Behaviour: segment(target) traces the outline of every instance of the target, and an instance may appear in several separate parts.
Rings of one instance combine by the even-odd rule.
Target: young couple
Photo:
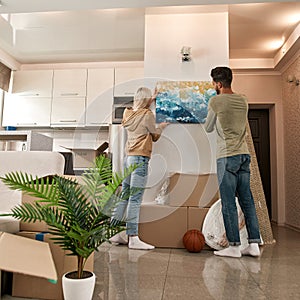
[[[217,67],[211,70],[212,81],[217,95],[211,98],[209,102],[207,119],[205,125],[206,132],[217,131],[217,170],[221,199],[224,224],[229,247],[213,253],[218,256],[237,257],[244,255],[256,256],[260,255],[259,243],[261,242],[258,222],[254,202],[250,188],[250,157],[245,138],[246,134],[248,108],[247,97],[233,93],[231,86],[232,80],[232,70],[227,67]],[[149,108],[156,95],[152,96],[151,90],[142,86],[135,94],[133,108],[125,109],[122,124],[127,130],[128,138],[126,149],[127,156],[126,161],[127,166],[134,163],[141,164],[123,183],[123,190],[131,186],[144,188],[147,180],[148,165],[152,149],[152,143],[158,140],[167,123],[161,123],[156,128],[154,115]],[[138,233],[139,212],[143,194],[143,188],[127,200],[120,203],[115,212],[113,218],[120,219],[125,215],[127,220],[126,231],[111,238],[112,242],[127,244],[130,249],[138,249],[149,250],[155,247],[139,240]],[[240,206],[244,214],[248,237],[249,246],[241,251],[237,208],[235,200],[237,194]]]

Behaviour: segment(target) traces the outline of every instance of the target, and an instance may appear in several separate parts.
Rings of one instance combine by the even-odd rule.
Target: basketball
[[[185,248],[190,252],[200,252],[203,248],[205,244],[205,240],[204,236],[199,230],[195,229],[191,229],[186,232],[183,237],[183,243]]]

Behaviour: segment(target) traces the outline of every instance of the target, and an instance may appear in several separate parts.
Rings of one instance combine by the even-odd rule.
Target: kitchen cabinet
[[[26,70],[22,71],[14,71],[12,79],[13,84],[12,85],[12,89],[11,93],[19,96],[26,97],[52,97],[52,90],[53,70]]]
[[[53,98],[52,102],[51,121],[51,126],[67,127],[80,126],[85,126],[85,105],[86,97],[56,97],[58,98]]]
[[[114,68],[105,68],[101,69],[88,69],[87,91],[86,112],[86,126],[97,126],[111,123],[111,117],[113,101],[114,72]]]
[[[23,71],[14,71],[12,77],[12,83],[11,93],[5,93],[4,102],[2,126],[33,127],[46,127],[50,126],[50,118],[52,95],[52,90],[53,70],[25,70]]]
[[[62,97],[86,97],[87,72],[87,69],[65,69],[61,70],[54,70],[53,83],[53,98]]]
[[[6,93],[5,98],[3,110],[3,115],[2,126],[30,127],[50,127],[51,98],[47,97],[21,97],[14,94],[10,94]]]
[[[129,97],[133,96],[138,88],[144,85],[144,69],[140,67],[129,68],[131,67],[119,68],[109,67],[111,68],[71,69],[41,70],[25,70],[13,72],[13,81],[11,93],[5,93],[2,126],[31,127],[44,127],[57,126],[62,127],[85,126],[99,126],[110,124],[112,119],[113,96]]]
[[[115,77],[114,96],[133,96],[138,88],[142,86],[144,86],[144,68],[140,67],[130,68],[125,67],[127,68],[115,68]]]
[[[87,75],[87,69],[63,69],[61,70],[54,70],[53,83],[53,94],[51,116],[51,126],[69,127],[78,126],[84,126],[85,124],[86,93]]]

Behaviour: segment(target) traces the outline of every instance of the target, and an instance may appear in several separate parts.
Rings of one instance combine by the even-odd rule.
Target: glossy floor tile
[[[262,254],[260,258],[244,257],[238,259],[217,257],[209,250],[204,250],[199,253],[190,253],[182,249],[168,249],[158,248],[151,251],[131,250],[124,246],[118,246],[107,244],[103,244],[95,256],[95,272],[97,276],[97,280],[93,300],[166,300],[199,299],[203,300],[210,299],[284,299],[300,299],[300,233],[284,227],[273,226],[273,232],[276,243],[272,245],[266,245],[261,248]],[[22,299],[8,296],[1,298],[5,300]]]

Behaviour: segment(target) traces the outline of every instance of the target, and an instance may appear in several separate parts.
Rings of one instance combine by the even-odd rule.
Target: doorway
[[[267,206],[270,220],[272,218],[271,188],[270,162],[270,144],[269,121],[269,109],[258,109],[250,108],[248,114],[248,119],[253,141],[256,154],[259,168]]]

